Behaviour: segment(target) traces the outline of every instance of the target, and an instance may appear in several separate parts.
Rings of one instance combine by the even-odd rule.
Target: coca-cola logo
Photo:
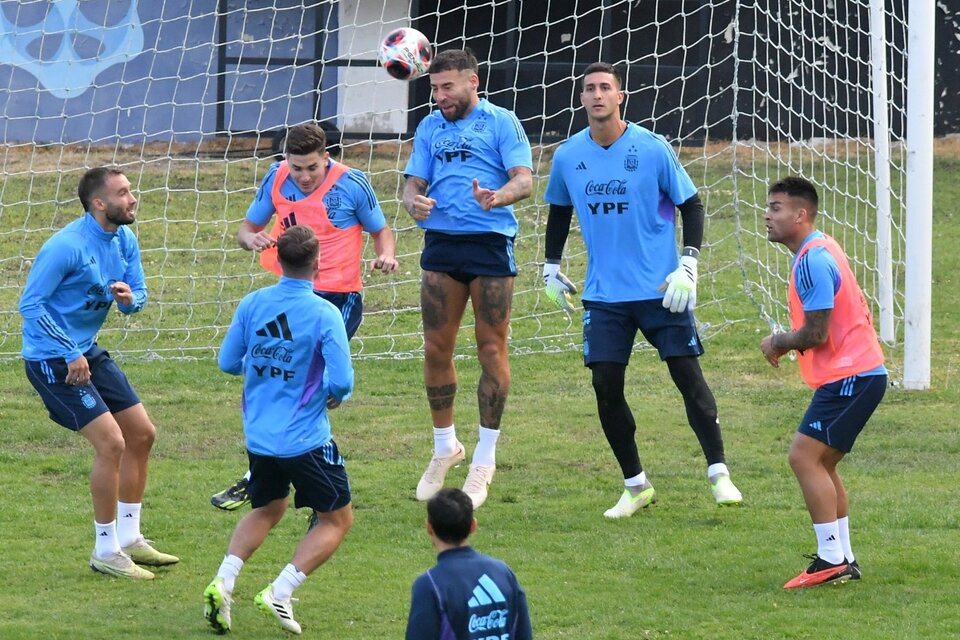
[[[508,614],[508,609],[497,609],[484,616],[480,616],[472,614],[469,621],[469,632],[472,633],[489,630],[502,629],[507,626]]]
[[[286,346],[282,345],[276,345],[266,346],[259,344],[255,344],[251,350],[252,357],[269,359],[285,363],[290,363],[293,358],[293,350]]]
[[[606,182],[595,182],[591,180],[586,184],[585,191],[586,195],[600,196],[603,195],[624,195],[627,193],[626,180],[618,179],[614,179]]]

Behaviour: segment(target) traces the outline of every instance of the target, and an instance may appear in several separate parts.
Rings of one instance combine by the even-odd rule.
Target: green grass
[[[743,280],[735,268],[724,269],[703,287],[716,287],[724,301],[705,308],[702,317],[741,319],[710,339],[702,364],[720,405],[729,464],[746,499],[743,507],[719,510],[712,504],[701,456],[664,367],[648,349],[636,353],[628,371],[628,398],[637,416],[641,456],[660,497],[657,506],[624,522],[606,522],[601,515],[620,495],[619,471],[599,428],[589,377],[575,350],[512,357],[513,380],[491,497],[480,511],[475,547],[510,562],[528,592],[536,636],[543,639],[950,638],[960,637],[960,511],[955,506],[960,477],[955,415],[960,399],[960,307],[957,303],[960,230],[955,204],[960,198],[960,159],[940,158],[938,162],[934,242],[933,389],[924,393],[892,389],[841,470],[851,495],[851,530],[864,576],[862,583],[787,594],[781,585],[806,565],[801,555],[816,548],[808,517],[786,459],[787,445],[810,396],[792,362],[773,371],[757,350],[766,327],[737,288]],[[183,562],[159,572],[153,583],[132,583],[93,574],[85,564],[93,543],[88,483],[91,449],[82,438],[50,423],[16,361],[0,362],[0,583],[7,589],[0,621],[0,638],[202,638],[211,636],[201,617],[201,593],[216,571],[239,513],[217,512],[208,497],[234,480],[245,466],[239,415],[240,380],[219,373],[212,357],[195,360],[151,361],[125,359],[123,365],[160,430],[152,464],[143,522],[145,533]],[[354,491],[356,525],[337,554],[299,589],[296,612],[307,637],[349,639],[395,638],[403,636],[411,581],[435,560],[423,528],[424,508],[411,497],[432,443],[418,359],[359,359],[356,396],[332,415],[335,434],[346,457]],[[219,341],[215,320],[231,305],[215,310],[211,298],[229,299],[251,282],[247,253],[167,255],[147,253],[147,271],[168,270],[164,327],[183,327],[163,345]],[[257,612],[251,599],[287,562],[306,525],[306,514],[291,512],[246,566],[237,585],[235,638],[281,637],[282,632]],[[476,438],[475,387],[479,373],[473,358],[458,360],[461,393],[457,403],[459,432],[471,451]],[[188,228],[190,237],[144,237],[145,247],[161,242],[207,247],[229,240],[230,224],[180,223],[164,228],[174,234]],[[719,202],[733,186],[713,173],[703,176],[719,212],[708,228],[713,238],[736,231],[736,220]],[[172,174],[151,186],[150,197],[160,198],[160,185],[216,190],[220,182]],[[565,320],[550,315],[539,330],[547,347],[564,347]],[[376,310],[417,304],[405,287],[397,300],[376,289],[368,299]],[[246,204],[219,202],[223,219],[235,224]],[[224,274],[223,284],[189,279],[192,268]],[[13,233],[0,237],[5,256],[17,255]],[[18,269],[0,260],[4,276],[15,281]],[[192,212],[189,191],[172,192]],[[521,278],[527,289],[537,286],[530,268]],[[230,178],[253,185],[255,171]],[[451,472],[450,485],[463,480],[465,467]],[[360,334],[380,325],[374,316]]]
[[[854,625],[860,638],[951,638],[960,632],[955,614],[960,518],[953,504],[960,477],[955,460],[960,450],[950,416],[959,398],[939,374],[933,392],[891,391],[843,469],[851,496],[854,543],[866,576],[860,584],[795,593],[783,592],[781,584],[805,566],[801,553],[815,549],[810,523],[785,457],[788,441],[809,397],[791,366],[775,372],[762,361],[752,335],[729,335],[715,339],[703,363],[720,403],[730,464],[746,501],[742,508],[717,509],[712,502],[698,448],[663,367],[650,352],[637,355],[629,371],[629,396],[640,425],[641,455],[661,498],[657,506],[627,521],[607,522],[600,516],[620,494],[618,470],[598,427],[588,376],[575,353],[517,357],[493,491],[480,515],[475,547],[510,562],[528,592],[537,638],[840,638]],[[159,571],[155,583],[131,583],[93,574],[84,564],[92,543],[87,477],[91,453],[84,440],[48,422],[16,364],[0,368],[0,391],[7,400],[0,412],[0,473],[5,485],[0,513],[0,583],[9,586],[0,628],[2,638],[165,638],[210,636],[200,616],[202,590],[215,573],[238,515],[214,511],[207,499],[244,470],[238,407],[240,381],[218,373],[212,362],[124,363],[160,430],[144,512],[144,530],[163,549],[182,556],[180,565]],[[347,459],[355,497],[356,524],[339,552],[298,591],[297,615],[310,636],[361,639],[402,636],[412,579],[435,558],[423,529],[424,509],[411,496],[431,445],[418,361],[359,361],[356,396],[333,414],[335,432]],[[253,638],[282,633],[256,611],[251,598],[287,562],[306,525],[305,514],[291,511],[245,568],[238,583],[234,636]],[[479,371],[472,361],[461,362],[460,434],[470,446],[476,441],[473,392]],[[464,467],[451,473],[451,484],[464,479]],[[938,363],[956,371],[956,355]]]

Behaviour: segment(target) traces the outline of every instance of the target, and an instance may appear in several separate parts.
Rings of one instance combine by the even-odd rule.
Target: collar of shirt
[[[86,212],[82,222],[84,232],[97,239],[108,241],[113,239],[117,234],[117,232],[108,232],[104,230],[94,216],[88,212]]]
[[[300,289],[300,288],[304,289],[313,290],[313,280],[306,280],[297,278],[293,278],[285,276],[281,276],[279,280],[278,285],[285,288]]]

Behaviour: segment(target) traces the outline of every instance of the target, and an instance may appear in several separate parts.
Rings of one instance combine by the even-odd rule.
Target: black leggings
[[[635,441],[636,423],[624,396],[626,364],[610,362],[598,362],[591,364],[592,380],[597,400],[599,418],[605,435],[621,468],[624,478],[634,477],[643,471]],[[724,462],[724,451],[715,399],[704,378],[697,358],[693,356],[674,357],[666,360],[671,377],[683,397],[689,424],[697,436],[708,465]]]

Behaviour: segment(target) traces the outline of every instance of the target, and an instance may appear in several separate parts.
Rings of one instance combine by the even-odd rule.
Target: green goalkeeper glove
[[[575,310],[572,301],[571,294],[576,294],[578,290],[574,284],[563,274],[559,270],[560,264],[546,262],[543,267],[543,279],[545,287],[545,292],[548,298],[552,301],[561,309],[569,315]]]
[[[661,305],[674,313],[680,313],[694,309],[696,301],[696,288],[698,276],[698,261],[699,251],[691,247],[684,247],[683,254],[680,259],[678,268],[667,276],[659,291],[666,291]]]

